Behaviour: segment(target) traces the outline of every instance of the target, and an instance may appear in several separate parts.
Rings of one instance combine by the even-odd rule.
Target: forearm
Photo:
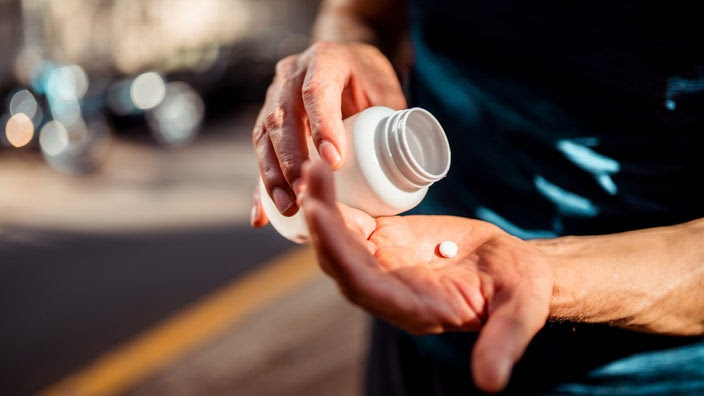
[[[406,1],[400,0],[323,0],[317,17],[313,26],[312,36],[314,41],[360,42],[374,45],[387,55],[397,65],[404,60],[400,59],[405,55],[405,36],[407,21]]]
[[[704,334],[704,219],[675,226],[655,228],[616,234],[599,236],[569,237],[530,241],[549,256],[554,268],[555,278],[550,314],[551,319],[596,323],[607,323],[624,328],[655,333],[685,335]]]

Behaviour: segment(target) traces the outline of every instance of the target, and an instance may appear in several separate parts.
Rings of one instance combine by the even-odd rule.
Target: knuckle
[[[268,112],[265,116],[263,122],[264,129],[270,132],[278,130],[283,127],[286,114],[284,106],[277,105]]]
[[[321,117],[314,117],[310,116],[309,119],[309,127],[312,133],[312,138],[316,147],[320,145],[323,139],[329,134],[329,130],[325,126],[325,122],[319,118]]]
[[[288,154],[289,155],[283,155],[279,157],[279,164],[282,171],[285,176],[287,176],[287,179],[295,178],[297,171],[299,167],[299,160],[292,155]]]
[[[328,52],[329,51],[336,49],[339,44],[336,43],[332,41],[323,40],[315,43],[310,46],[310,51],[314,53]]]
[[[265,98],[266,96],[267,101],[271,100],[275,100],[277,98],[279,90],[280,90],[280,85],[275,78],[272,82],[267,88]]]
[[[280,171],[277,164],[270,162],[266,162],[261,165],[260,169],[260,173],[265,184],[268,185],[274,183],[279,179]]]
[[[317,98],[324,90],[326,84],[317,79],[313,78],[304,83],[302,87],[302,95],[304,102],[315,102]]]
[[[259,146],[264,142],[269,139],[268,134],[266,130],[262,125],[258,124],[257,124],[253,130],[252,135],[252,142],[255,147]]]
[[[276,75],[287,75],[290,68],[294,66],[297,61],[298,55],[291,55],[281,59],[276,63],[275,68]]]
[[[387,68],[393,71],[393,67],[386,56],[381,50],[381,49],[376,46],[370,45],[365,45],[363,49],[365,51],[369,54],[368,55],[384,63]]]

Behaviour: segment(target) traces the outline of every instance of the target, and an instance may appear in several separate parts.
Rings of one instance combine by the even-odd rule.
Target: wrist
[[[579,268],[578,259],[579,244],[578,237],[568,237],[548,239],[539,239],[528,241],[544,254],[554,274],[554,280],[548,320],[561,320],[582,321],[586,319],[578,312],[579,301],[584,299],[579,288],[575,287],[577,283],[575,268]]]

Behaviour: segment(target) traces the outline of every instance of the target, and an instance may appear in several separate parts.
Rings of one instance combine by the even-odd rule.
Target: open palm
[[[331,171],[323,164],[317,163],[306,168],[305,177],[307,188],[302,201],[321,268],[334,278],[343,294],[351,301],[371,313],[413,333],[426,334],[454,330],[481,331],[473,352],[472,361],[473,375],[477,386],[491,392],[505,387],[513,365],[520,357],[533,336],[544,324],[547,318],[553,281],[552,270],[543,254],[524,241],[509,235],[489,223],[460,217],[446,216],[398,216],[373,218],[363,212],[335,203]],[[446,240],[456,242],[460,250],[454,258],[445,258],[439,254],[437,245]]]

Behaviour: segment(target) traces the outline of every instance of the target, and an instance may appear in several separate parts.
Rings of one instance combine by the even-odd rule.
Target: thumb
[[[489,315],[486,323],[481,330],[479,336],[472,353],[472,376],[477,387],[488,392],[498,392],[504,389],[508,383],[513,366],[521,357],[533,337],[543,326],[547,318],[547,308],[535,300],[514,291],[504,291],[496,295],[491,304],[496,306]],[[526,304],[531,300],[533,304]]]
[[[313,160],[304,162],[302,172],[303,182],[305,186],[303,194],[302,201],[313,199],[318,199],[330,207],[334,207],[336,198],[335,193],[334,181],[332,171],[329,165],[320,160]]]
[[[258,183],[255,188],[253,194],[252,206],[250,214],[250,224],[254,227],[259,228],[265,226],[268,222],[268,218],[265,212],[264,212],[261,200],[261,192],[262,186]]]

